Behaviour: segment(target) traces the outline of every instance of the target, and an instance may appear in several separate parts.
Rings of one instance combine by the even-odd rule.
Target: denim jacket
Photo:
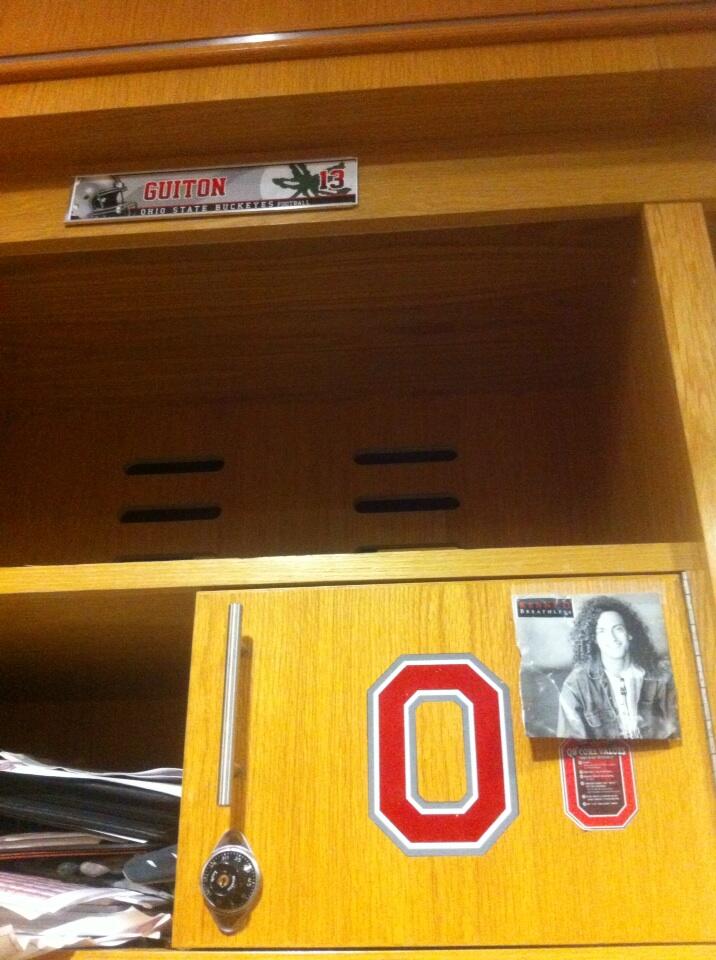
[[[584,739],[619,739],[623,737],[607,676],[601,664],[588,663],[575,666],[564,682],[560,695],[557,733],[557,737]],[[667,739],[678,735],[675,692],[672,675],[667,667],[659,666],[653,670],[647,670],[643,679],[637,710],[640,736],[644,739]]]

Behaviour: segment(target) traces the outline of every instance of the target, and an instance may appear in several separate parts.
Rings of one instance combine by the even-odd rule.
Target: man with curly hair
[[[667,739],[678,735],[675,690],[669,661],[660,661],[643,622],[630,605],[616,597],[598,596],[591,598],[584,604],[575,621],[572,637],[575,664],[560,692],[557,736],[581,739]]]

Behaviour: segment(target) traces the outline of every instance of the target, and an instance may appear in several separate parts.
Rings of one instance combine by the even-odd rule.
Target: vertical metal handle
[[[217,804],[225,808],[231,805],[231,801],[234,767],[234,741],[236,706],[239,673],[241,638],[242,604],[232,602],[229,606],[228,615],[227,644],[225,665],[224,694],[222,720]]]

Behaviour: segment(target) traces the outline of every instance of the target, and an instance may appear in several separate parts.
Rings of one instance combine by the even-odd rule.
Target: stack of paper
[[[40,762],[26,756],[0,751],[0,912],[0,960],[6,960],[80,946],[117,946],[140,938],[159,939],[166,935],[170,923],[182,771],[170,767],[133,773],[84,771]]]
[[[181,773],[173,769],[161,771],[170,781],[156,779],[160,771],[141,771],[137,773],[97,773],[44,764],[22,755],[0,751],[0,817],[7,820],[68,830],[95,833],[110,839],[128,842],[169,843],[176,837],[181,784],[175,780]]]
[[[170,922],[172,896],[168,894],[74,885],[30,876],[22,876],[0,871],[0,958],[27,957],[41,953],[83,945],[104,946],[117,946],[137,937],[157,939]]]

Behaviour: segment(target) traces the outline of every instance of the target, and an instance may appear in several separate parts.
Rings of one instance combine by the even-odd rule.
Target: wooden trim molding
[[[644,223],[649,242],[654,276],[660,300],[663,325],[666,333],[687,445],[714,593],[716,601],[716,453],[716,390],[713,373],[716,362],[716,339],[713,332],[716,319],[716,270],[704,210],[699,203],[672,203],[668,204],[647,204],[644,209]]]
[[[211,38],[4,57],[0,58],[0,83],[31,82],[48,80],[273,61],[477,46],[485,44],[556,41],[716,29],[716,1],[697,0],[652,6],[542,14],[508,15],[406,24],[363,26]]]
[[[119,7],[110,0],[89,0],[80,5],[74,0],[4,0],[0,7],[0,56],[23,55],[221,37],[393,24],[402,24],[499,16],[648,7],[693,3],[699,0],[441,0],[394,0],[389,4],[376,0],[363,0],[359,5],[352,0],[314,0],[309,4],[287,4],[271,0],[244,0],[240,4],[219,0],[128,0]]]
[[[458,157],[454,159],[361,165],[360,206],[349,210],[329,210],[271,214],[251,213],[234,217],[210,216],[186,220],[137,218],[129,222],[67,226],[64,221],[72,178],[27,185],[0,193],[0,219],[4,225],[0,241],[0,258],[122,249],[330,237],[569,219],[638,216],[643,203],[656,202],[716,200],[716,175],[712,139],[668,140],[637,148],[595,146],[588,139],[560,150],[558,138],[552,134],[529,145],[521,144],[521,153]],[[203,124],[187,127],[192,135],[211,127],[206,110]],[[101,162],[83,163],[84,169],[101,169]],[[126,125],[115,124],[119,135],[127,137]],[[226,126],[217,121],[213,126],[223,135]],[[440,196],[435,194],[434,184],[441,184]],[[259,129],[245,121],[243,129]],[[89,133],[98,137],[97,123]],[[156,142],[161,142],[157,125]]]
[[[199,589],[293,586],[299,585],[513,577],[546,577],[649,573],[678,573],[684,570],[700,570],[704,567],[703,544],[696,542],[545,547],[389,551],[367,554],[308,555],[241,559],[213,559],[0,568],[0,594],[52,593],[102,590]]]

